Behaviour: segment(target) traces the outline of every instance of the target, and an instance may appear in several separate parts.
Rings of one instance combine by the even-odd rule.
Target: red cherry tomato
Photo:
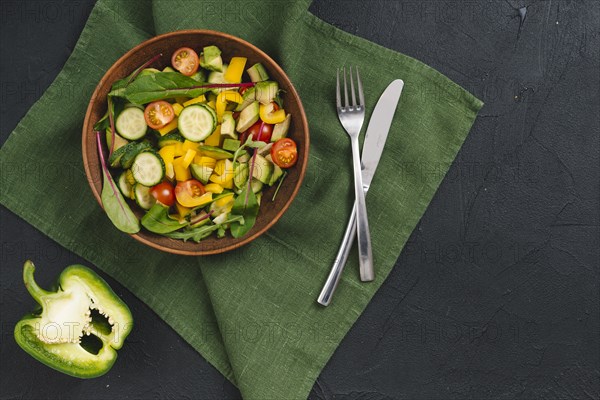
[[[167,206],[172,206],[175,202],[174,188],[169,182],[163,182],[151,188],[150,193],[155,198],[161,203]]]
[[[156,130],[161,128],[165,126],[173,120],[175,116],[174,110],[171,104],[165,101],[157,101],[151,103],[146,106],[144,114],[147,125],[151,128]]]
[[[251,134],[253,141],[262,141],[269,144],[273,129],[273,125],[264,123],[264,125],[260,120],[245,131],[247,132],[246,137]],[[260,130],[261,124],[263,125],[262,133],[259,134]]]
[[[173,53],[171,61],[174,68],[183,74],[183,75],[190,76],[197,72],[199,65],[199,59],[197,53],[193,49],[186,47],[182,47],[177,50]]]
[[[178,183],[175,189],[175,195],[177,202],[183,206],[192,208],[202,204],[202,200],[198,201],[200,197],[205,194],[205,190],[204,185],[200,182],[194,179],[191,179],[186,181]]]
[[[292,139],[288,138],[284,138],[279,140],[274,143],[271,149],[271,155],[273,162],[277,165],[282,168],[289,168],[296,164],[297,160],[297,148],[296,144]]]

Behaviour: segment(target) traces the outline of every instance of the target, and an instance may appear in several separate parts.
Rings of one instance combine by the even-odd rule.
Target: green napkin
[[[121,282],[148,305],[223,374],[237,385],[245,399],[306,398],[318,374],[391,270],[401,250],[425,210],[463,142],[482,103],[442,75],[418,61],[346,33],[322,22],[307,11],[309,0],[282,3],[260,2],[149,1],[139,2],[98,0],[74,51],[56,80],[18,125],[1,150],[0,200],[3,204],[63,246],[79,254]],[[193,258],[166,254],[147,247],[116,230],[94,200],[86,182],[81,160],[80,133],[85,110],[95,85],[112,63],[130,48],[157,34],[188,28],[214,29],[234,34],[262,48],[279,62],[297,88],[307,112],[311,134],[310,162],[302,188],[288,212],[268,233],[241,249],[223,255]],[[367,199],[377,279],[369,284],[359,283],[356,254],[351,257],[332,304],[324,309],[315,302],[338,248],[353,200],[349,139],[340,126],[333,103],[336,67],[357,64],[362,74],[368,110],[372,110],[380,94],[393,79],[403,78],[405,87],[378,170]]]

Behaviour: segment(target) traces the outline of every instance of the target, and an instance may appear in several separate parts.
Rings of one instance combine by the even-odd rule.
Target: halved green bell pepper
[[[133,325],[133,318],[127,305],[116,295],[105,281],[93,271],[81,265],[68,266],[60,275],[57,290],[53,292],[47,291],[39,287],[34,279],[35,265],[30,261],[26,261],[23,270],[23,279],[30,294],[42,308],[25,316],[17,324],[14,331],[15,339],[19,346],[34,358],[48,366],[71,376],[82,378],[93,378],[104,374],[112,367],[117,357],[117,350],[121,348]]]

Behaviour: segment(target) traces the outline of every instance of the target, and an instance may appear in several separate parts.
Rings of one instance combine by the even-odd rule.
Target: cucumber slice
[[[119,134],[126,139],[135,140],[142,138],[146,134],[147,126],[144,116],[144,111],[136,107],[131,107],[123,110],[116,119],[116,129]]]
[[[120,166],[120,161],[123,156],[131,149],[135,147],[138,143],[132,142],[113,151],[113,152],[109,158],[109,163],[111,167],[115,168]]]
[[[156,199],[152,195],[150,192],[150,187],[143,185],[139,183],[136,183],[133,188],[136,203],[142,208],[148,210],[156,203]]]
[[[162,148],[169,145],[173,145],[179,143],[183,143],[186,139],[180,134],[176,132],[172,132],[158,138],[158,148]]]
[[[118,181],[118,185],[121,192],[125,198],[131,198],[132,190],[133,186],[130,183],[127,178],[127,171],[125,171],[119,176]]]
[[[135,180],[139,183],[146,186],[153,186],[159,183],[163,180],[165,172],[165,165],[160,155],[153,151],[144,151],[136,156],[131,169]]]
[[[135,158],[138,154],[146,150],[151,149],[151,144],[146,142],[134,142],[132,147],[131,145],[120,160],[120,164],[123,169],[129,169],[132,165]]]
[[[181,112],[178,119],[178,129],[183,137],[193,142],[199,142],[207,138],[216,128],[216,121],[217,123],[216,113],[208,106],[204,104],[195,104],[184,108]]]

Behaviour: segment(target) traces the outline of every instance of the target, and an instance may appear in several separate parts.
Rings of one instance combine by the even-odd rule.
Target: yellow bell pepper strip
[[[72,265],[63,270],[59,277],[56,291],[47,291],[39,287],[34,278],[35,265],[29,260],[24,263],[23,276],[25,285],[30,294],[41,307],[41,311],[26,315],[15,325],[14,336],[16,341],[23,350],[42,363],[65,374],[80,378],[93,378],[104,374],[110,370],[117,357],[117,350],[122,347],[133,326],[133,318],[127,305],[116,295],[105,281],[92,270],[82,265]]]
[[[175,174],[175,179],[180,182],[188,180],[191,178],[191,174],[189,170],[189,168],[183,166],[183,157],[178,157],[180,158],[176,158],[173,162],[173,166]]]
[[[174,145],[174,156],[177,157],[183,156],[185,153],[185,152],[183,148],[183,143],[179,142],[175,144]]]
[[[208,192],[214,193],[215,194],[219,194],[223,192],[224,188],[218,184],[214,183],[210,183],[205,186],[205,190]]]
[[[181,104],[177,103],[172,104],[172,105],[174,112],[177,117],[179,116],[184,107]]]
[[[225,73],[224,76],[225,81],[231,83],[240,83],[242,79],[242,75],[246,64],[247,58],[243,57],[232,57]]]
[[[223,118],[224,113],[228,102],[233,102],[238,104],[243,102],[243,97],[236,91],[223,91],[218,94],[215,105],[218,122],[221,123]]]
[[[221,132],[221,125],[217,125],[217,127],[213,133],[207,138],[205,139],[204,144],[209,146],[218,147],[220,146]]]
[[[192,162],[197,153],[196,150],[188,149],[184,157],[183,156],[182,166],[187,169]]]
[[[162,158],[165,164],[172,163],[174,159],[175,153],[175,145],[169,145],[162,148],[158,151],[159,154]]]
[[[170,180],[174,180],[175,178],[175,174],[174,167],[172,162],[168,163],[165,163],[165,176]]]
[[[207,192],[200,196],[185,196],[178,193],[177,202],[186,207],[192,208],[206,205],[212,202],[212,192]]]
[[[284,121],[286,117],[285,110],[281,109],[274,111],[274,103],[270,103],[266,105],[260,104],[259,113],[260,119],[264,122],[270,124],[275,124],[280,123]]]
[[[206,102],[206,97],[203,95],[201,95],[197,97],[189,100],[183,103],[183,107],[187,107],[187,106],[195,104],[200,103]]]
[[[162,137],[163,136],[170,132],[171,132],[177,128],[178,124],[178,119],[176,118],[174,118],[171,122],[158,130],[158,131]]]
[[[215,183],[216,183],[224,187],[224,188],[228,188],[229,184],[233,182],[233,176],[228,174],[220,175],[214,173],[210,176],[209,181]]]
[[[195,163],[202,166],[206,166],[211,168],[214,169],[216,165],[217,160],[213,158],[205,156],[196,156],[195,159]]]
[[[192,208],[186,207],[177,202],[175,202],[175,205],[178,212],[178,214],[180,218],[181,219],[185,218],[188,214],[190,214],[192,210]]]
[[[189,140],[185,139],[185,140],[182,146],[182,151],[187,154],[187,150],[191,149],[195,151],[197,151],[198,147],[198,143],[197,142],[193,142]]]

